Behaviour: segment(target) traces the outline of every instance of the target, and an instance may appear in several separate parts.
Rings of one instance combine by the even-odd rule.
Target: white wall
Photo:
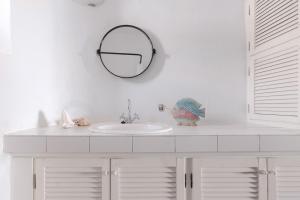
[[[245,41],[243,19],[243,2],[239,0],[191,0],[187,1],[177,0],[125,0],[106,0],[102,6],[95,8],[85,7],[68,0],[26,0],[14,0],[12,6],[13,54],[8,56],[0,53],[0,83],[1,99],[0,129],[17,129],[41,126],[54,123],[59,119],[61,111],[66,108],[77,115],[86,115],[94,121],[108,119],[116,119],[125,107],[127,98],[132,98],[137,110],[146,119],[166,118],[156,111],[158,103],[164,103],[172,107],[180,97],[193,97],[208,106],[208,118],[218,120],[245,120],[245,64]],[[158,53],[150,70],[140,77],[130,80],[119,79],[110,75],[101,65],[95,52],[104,33],[110,28],[120,24],[133,24],[145,29],[153,40]]]
[[[121,4],[120,24],[134,24],[146,30],[154,40],[154,44],[158,50],[158,54],[150,70],[139,78],[131,80],[119,80],[118,84],[120,104],[119,110],[126,110],[126,98],[133,98],[135,108],[142,118],[153,120],[161,119],[173,122],[169,114],[162,114],[157,111],[157,104],[163,103],[172,108],[178,99],[185,97],[192,97],[207,106],[208,111],[207,118],[211,120],[224,121],[244,121],[246,114],[246,44],[244,32],[244,3],[240,0],[191,0],[187,1],[177,0],[153,0],[149,1],[133,0],[108,0],[106,4]]]
[[[62,110],[66,109],[76,116],[83,114],[94,121],[113,118],[114,114],[111,105],[115,104],[114,90],[115,82],[113,78],[107,75],[105,69],[100,66],[100,62],[96,55],[101,33],[107,20],[102,16],[110,13],[102,8],[93,9],[72,3],[71,0],[12,0],[12,29],[13,55],[0,54],[0,130],[0,134],[7,130],[11,130],[35,127],[41,127],[56,123],[60,116]],[[9,192],[8,187],[8,159],[0,153],[0,200],[7,200]],[[2,142],[0,136],[0,148]]]
[[[0,55],[1,64],[0,73],[0,88],[2,101],[0,107],[2,115],[0,115],[0,127],[16,129],[39,126],[44,126],[47,122],[52,124],[60,118],[61,111],[66,108],[72,112],[78,113],[82,110],[81,114],[89,116],[91,118],[110,118],[111,112],[110,105],[114,103],[113,93],[115,86],[112,77],[108,76],[104,70],[100,65],[100,62],[95,53],[100,39],[100,34],[104,28],[105,24],[100,21],[96,24],[94,19],[102,19],[103,12],[96,9],[92,9],[75,4],[70,1],[50,0],[44,0],[40,1],[32,0],[14,0],[12,7],[13,55],[10,56]]]
[[[126,99],[132,98],[138,112],[146,119],[165,119],[165,115],[157,112],[157,103],[165,103],[171,108],[180,97],[193,97],[208,106],[208,118],[218,120],[245,120],[245,79],[245,44],[243,10],[243,2],[239,0],[191,0],[187,1],[177,0],[125,0],[107,0],[100,6],[96,8],[85,7],[68,0],[26,0],[13,0],[12,6],[13,54],[9,56],[0,54],[0,89],[1,93],[0,116],[0,129],[15,129],[26,128],[51,124],[58,120],[62,109],[66,108],[73,113],[85,115],[95,121],[103,119],[116,119],[121,111],[125,109]],[[108,29],[118,24],[134,24],[144,29],[150,34],[158,53],[150,70],[140,77],[132,80],[127,80],[115,78],[105,71],[95,53],[101,38]]]
[[[246,88],[245,65],[246,61],[245,42],[243,22],[243,1],[239,0],[150,0],[107,0],[99,7],[95,8],[85,7],[68,0],[12,0],[12,27],[13,55],[0,54],[0,90],[1,94],[0,115],[0,131],[46,126],[54,123],[59,119],[62,110],[66,109],[77,116],[84,115],[94,121],[118,119],[120,113],[126,110],[126,98],[132,98],[135,110],[139,113],[144,120],[173,121],[167,113],[158,113],[157,104],[164,103],[171,107],[175,104],[176,100],[182,97],[193,97],[208,106],[208,118],[214,120],[241,121],[245,120]],[[146,30],[153,39],[158,54],[150,70],[140,77],[132,80],[122,80],[114,77],[105,71],[95,53],[101,38],[108,29],[119,24],[133,24]],[[7,169],[7,159],[0,157],[0,188],[7,192],[6,182],[8,173],[2,169]],[[7,193],[0,191],[0,200],[7,200]]]
[[[7,54],[11,53],[11,25],[10,27],[11,7],[10,0],[1,0],[0,3],[0,52],[3,53]]]

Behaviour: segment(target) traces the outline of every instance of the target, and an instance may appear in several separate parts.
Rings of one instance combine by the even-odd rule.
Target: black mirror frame
[[[119,25],[109,30],[104,36],[101,41],[99,49],[97,50],[97,54],[99,55],[101,62],[107,71],[113,75],[120,78],[134,78],[141,75],[142,74],[149,68],[153,60],[155,54],[157,53],[155,47],[154,49],[152,41],[145,31],[140,28],[137,27],[132,25]],[[151,45],[152,51],[151,59],[147,67],[140,73],[136,75],[132,76],[127,76],[129,77],[123,76],[122,76],[115,74],[108,69],[104,63],[104,62],[102,58],[102,54],[107,54],[107,52],[101,52],[102,45],[105,39],[109,34],[110,33],[115,30],[119,28],[122,28],[125,27],[133,28],[141,32],[146,36],[149,41]],[[118,53],[111,52],[108,54],[119,54],[126,55],[128,54]],[[141,56],[142,55],[134,54],[137,56]],[[133,55],[132,53],[131,55]]]

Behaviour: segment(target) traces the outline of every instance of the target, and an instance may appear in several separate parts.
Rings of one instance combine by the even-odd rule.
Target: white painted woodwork
[[[65,158],[57,159],[45,158],[45,159],[36,159],[36,174],[37,178],[36,195],[36,199],[41,200],[109,200],[110,185],[109,170],[109,160],[103,159],[71,159]]]
[[[89,152],[89,138],[88,136],[84,137],[80,136],[81,137],[73,136],[50,136],[52,137],[47,137],[47,152],[50,153],[76,153],[80,152],[85,153]]]
[[[246,13],[249,24],[247,29],[248,33],[249,48],[248,63],[248,113],[249,119],[257,121],[261,123],[269,123],[280,124],[280,126],[293,127],[299,127],[299,113],[300,109],[299,104],[300,79],[299,75],[300,71],[300,64],[299,59],[300,53],[299,49],[300,41],[300,31],[299,27],[300,19],[299,13],[300,9],[300,5],[299,0],[278,0],[274,1],[268,0],[250,0],[245,2],[249,5],[249,9]]]
[[[300,199],[300,159],[298,158],[271,158],[273,159],[269,159],[268,163],[269,177],[268,181],[269,183],[269,200],[295,200]]]
[[[265,196],[263,193],[267,191],[267,187],[266,183],[267,175],[262,173],[260,175],[260,170],[264,170],[265,165],[260,166],[260,160],[255,158],[236,159],[232,158],[226,159],[194,159],[193,162],[193,199],[198,200],[198,199],[205,200],[230,200],[234,199],[239,200],[263,200]]]
[[[250,58],[250,69],[249,73],[250,75],[248,80],[249,86],[248,94],[249,96],[249,119],[253,120],[264,121],[268,121],[288,123],[298,125],[300,121],[299,114],[300,109],[299,105],[300,85],[300,75],[299,77],[300,69],[300,40],[294,40],[263,52],[256,54]]]
[[[48,157],[34,159],[13,157],[12,162],[12,200],[108,200],[132,200],[137,199],[160,200],[183,200],[187,199],[206,200],[295,200],[300,198],[300,158],[287,156],[278,158],[250,157],[210,157],[200,158],[192,157],[188,159],[163,156],[143,158],[145,157],[125,158],[121,157],[117,159],[77,158],[52,158]],[[36,173],[36,189],[34,190],[33,174]],[[185,172],[186,174],[186,188],[185,185]]]
[[[148,152],[162,152],[160,153],[169,152],[175,152],[175,137],[173,136],[151,136],[147,137],[141,136],[143,137],[133,137],[133,152],[147,153]]]
[[[260,135],[254,136],[250,135],[206,136],[156,136],[126,137],[112,136],[114,137],[104,136],[99,137],[97,136],[86,137],[70,136],[62,136],[56,137],[50,136],[46,137],[28,136],[5,136],[4,148],[4,152],[13,154],[34,153],[129,153],[133,152],[140,153],[179,153],[228,152],[284,152],[288,151],[295,152],[300,152],[300,135],[283,135],[285,132],[281,131],[281,135]],[[47,144],[47,151],[46,148],[46,142]]]
[[[116,153],[123,153],[132,152],[132,137],[118,137],[112,136],[114,137],[90,137],[90,152],[95,152],[100,153],[105,152]]]
[[[40,136],[4,136],[4,152],[11,153],[45,153],[46,151],[46,137]]]
[[[296,38],[300,36],[299,29],[299,0],[271,0],[249,0],[249,6],[250,10],[246,13],[249,19],[250,30],[249,39],[251,47],[251,53],[256,53],[281,44],[290,40]]]
[[[268,168],[267,159],[262,157],[263,158],[258,158],[258,179],[259,183],[258,188],[258,199],[261,200],[267,200],[269,195],[268,186]]]
[[[300,150],[300,136],[261,136],[260,139],[260,151],[263,152],[299,152]]]
[[[217,136],[176,136],[176,152],[217,152],[218,145],[217,142]]]
[[[138,199],[161,200],[180,200],[184,199],[184,170],[183,172],[184,164],[183,160],[177,160],[174,158],[161,158],[157,159],[153,158],[154,159],[113,159],[111,162],[112,177],[111,175],[111,200],[129,200]]]
[[[33,197],[34,192],[33,187],[33,171],[34,167],[33,162],[33,158],[29,158],[13,157],[11,160],[11,200],[34,200],[34,195]]]
[[[259,136],[219,136],[218,139],[218,151],[221,152],[259,152]]]

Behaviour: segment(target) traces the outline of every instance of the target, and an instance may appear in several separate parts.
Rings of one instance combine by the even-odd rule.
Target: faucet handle
[[[126,119],[125,114],[126,113],[122,113],[120,117],[121,120],[125,120]]]

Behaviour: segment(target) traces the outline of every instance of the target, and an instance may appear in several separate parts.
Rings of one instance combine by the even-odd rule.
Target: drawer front
[[[46,137],[40,136],[4,136],[4,152],[9,153],[45,153],[46,151]]]
[[[259,152],[259,136],[219,136],[218,139],[218,151],[221,152]]]
[[[93,136],[95,137],[90,137],[90,152],[97,152],[101,153],[102,152],[121,153],[132,152],[132,137],[101,137]]]
[[[47,138],[47,152],[50,153],[85,153],[89,152],[89,137],[85,136],[81,137],[70,137],[60,136],[62,137],[56,136],[50,136],[48,137]]]
[[[176,152],[217,152],[217,136],[176,136]]]
[[[285,152],[289,151],[292,152],[296,152],[300,151],[300,136],[261,136],[260,143],[260,148],[262,152],[280,152],[278,151]]]
[[[155,136],[151,137],[133,137],[133,152],[142,152],[149,153],[153,152],[154,153],[158,153],[175,152],[175,137],[171,136],[165,136],[167,137],[159,136]]]

